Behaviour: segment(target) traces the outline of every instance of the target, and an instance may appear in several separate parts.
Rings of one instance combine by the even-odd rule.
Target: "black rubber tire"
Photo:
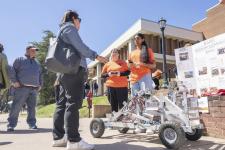
[[[196,141],[200,139],[202,137],[203,131],[202,129],[194,129],[195,132],[190,134],[191,133],[185,133],[186,138],[191,141]]]
[[[96,118],[92,120],[90,124],[90,132],[94,138],[99,138],[103,135],[105,130],[105,126],[103,120],[98,118]]]
[[[165,145],[168,149],[172,149],[176,150],[178,149],[184,144],[185,140],[185,134],[183,130],[180,126],[180,125],[175,123],[169,122],[165,122],[167,123],[163,123],[160,127],[159,132],[159,137],[163,145]],[[169,130],[175,133],[176,137],[173,138],[175,138],[174,141],[169,142],[167,138],[166,136],[165,138],[165,134],[164,132]]]
[[[120,132],[118,133],[126,134],[128,132],[129,128],[122,128],[118,130]]]

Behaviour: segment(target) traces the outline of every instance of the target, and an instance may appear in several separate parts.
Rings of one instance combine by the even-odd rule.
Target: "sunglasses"
[[[80,23],[81,23],[81,18],[77,18]]]

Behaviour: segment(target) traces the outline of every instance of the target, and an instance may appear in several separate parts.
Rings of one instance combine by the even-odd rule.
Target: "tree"
[[[46,105],[54,102],[54,86],[53,86],[56,76],[54,73],[48,71],[45,66],[45,60],[47,53],[49,45],[49,40],[50,38],[54,38],[55,36],[53,32],[47,30],[43,32],[44,36],[43,35],[42,41],[38,42],[31,42],[32,44],[36,46],[39,50],[37,54],[37,58],[40,63],[42,68],[43,84],[42,88],[40,92],[38,101],[38,105]]]

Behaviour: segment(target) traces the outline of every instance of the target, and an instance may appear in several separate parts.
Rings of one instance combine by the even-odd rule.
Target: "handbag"
[[[50,45],[49,46],[47,55],[45,60],[45,64],[48,70],[55,73],[74,74],[75,74],[78,72],[80,64],[81,58],[80,54],[71,44],[65,43],[61,37],[60,36],[61,31],[55,41],[50,41]]]

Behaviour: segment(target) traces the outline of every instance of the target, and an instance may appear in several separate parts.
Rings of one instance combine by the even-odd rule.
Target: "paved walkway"
[[[39,129],[37,131],[28,129],[25,118],[19,118],[19,122],[15,132],[11,133],[6,132],[6,127],[7,121],[6,123],[7,115],[0,115],[0,150],[65,150],[65,148],[55,148],[51,147],[52,139],[51,131],[52,127],[52,118],[38,118],[38,125]],[[95,144],[96,146],[95,150],[164,150],[166,149],[160,142],[157,135],[148,136],[144,134],[135,135],[130,132],[127,134],[121,134],[116,131],[110,130],[106,130],[102,138],[96,139],[91,136],[89,131],[89,127],[90,119],[81,119],[80,124],[80,129],[81,135],[84,139],[90,143]],[[202,137],[200,141],[194,142],[187,141],[185,145],[180,150],[225,150],[225,139],[220,139],[209,137]]]

